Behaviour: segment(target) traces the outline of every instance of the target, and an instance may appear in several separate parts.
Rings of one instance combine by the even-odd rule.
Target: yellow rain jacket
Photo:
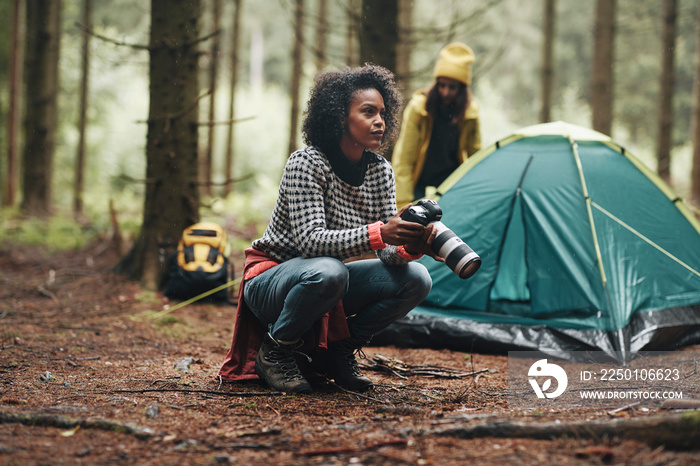
[[[416,91],[404,110],[400,133],[392,154],[392,164],[395,175],[397,206],[400,208],[413,201],[413,193],[414,187],[423,169],[433,125],[433,119],[425,109],[426,97],[423,91]],[[459,151],[456,155],[461,163],[481,148],[481,137],[479,117],[479,109],[477,101],[472,97],[469,107],[466,109],[464,118],[459,124]]]

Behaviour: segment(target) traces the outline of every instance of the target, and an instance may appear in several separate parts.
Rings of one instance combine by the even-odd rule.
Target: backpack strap
[[[218,249],[212,246],[210,246],[210,247],[207,259],[208,262],[213,265],[216,263],[219,253]]]
[[[185,263],[188,263],[194,261],[195,257],[194,256],[194,245],[192,244],[183,247],[183,251]]]

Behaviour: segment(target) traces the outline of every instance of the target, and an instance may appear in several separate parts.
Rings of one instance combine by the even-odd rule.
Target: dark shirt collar
[[[356,163],[352,163],[342,152],[339,147],[329,150],[326,154],[333,170],[340,179],[352,186],[359,186],[363,184],[368,164],[371,158],[370,153],[365,150],[362,155],[362,158]]]

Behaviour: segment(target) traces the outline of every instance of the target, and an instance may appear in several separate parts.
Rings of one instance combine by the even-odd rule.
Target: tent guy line
[[[645,236],[608,211],[598,204],[591,200],[593,206],[601,212],[619,224],[662,253],[697,276],[700,277],[700,272],[699,272],[672,254]]]

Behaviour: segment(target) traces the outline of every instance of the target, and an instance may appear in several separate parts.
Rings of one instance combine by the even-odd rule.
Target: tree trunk
[[[86,123],[88,92],[89,87],[90,33],[86,31],[91,30],[92,20],[92,0],[84,0],[83,5],[83,24],[86,29],[83,33],[82,52],[82,72],[80,94],[79,121],[78,122],[79,140],[77,149],[74,191],[74,214],[81,214],[83,210],[84,177],[85,163],[86,129]]]
[[[693,152],[691,176],[691,192],[690,197],[695,206],[700,207],[700,16],[696,25],[696,30],[695,69],[693,83],[693,104],[691,118],[691,136],[693,147]]]
[[[670,182],[670,154],[672,142],[673,112],[673,94],[675,77],[674,64],[676,30],[677,0],[664,0],[661,71],[658,122],[657,151],[657,172],[665,181]]]
[[[200,0],[151,0],[150,63],[149,67],[150,85],[150,107],[148,116],[146,186],[143,222],[140,235],[131,251],[120,263],[117,270],[137,280],[147,289],[155,290],[162,287],[166,260],[175,249],[182,230],[199,220],[198,164],[197,159],[198,125],[198,45]]]
[[[238,80],[239,56],[240,32],[240,19],[243,0],[234,0],[234,12],[230,45],[231,47],[231,71],[230,90],[229,113],[229,121],[226,146],[225,166],[224,171],[226,179],[223,190],[223,196],[226,198],[231,191],[231,179],[233,175],[234,149],[233,145],[235,126],[235,98]]]
[[[593,129],[607,135],[611,135],[613,102],[613,68],[616,0],[596,0],[596,13],[594,33],[594,54],[592,76],[592,121]]]
[[[396,73],[397,57],[397,48],[399,41],[398,14],[398,0],[362,0],[362,12],[360,28],[360,63],[371,63],[382,66]]]
[[[399,2],[398,22],[399,26],[399,41],[397,45],[396,80],[397,84],[406,102],[408,101],[412,93],[411,78],[411,64],[412,34],[411,34],[413,19],[413,2]]]
[[[17,169],[19,130],[21,112],[20,93],[20,87],[22,80],[22,69],[20,65],[22,61],[22,39],[24,32],[24,27],[25,4],[24,0],[14,0],[12,10],[13,19],[12,24],[9,76],[9,97],[7,129],[8,146],[7,151],[7,170],[3,206],[14,206],[19,174]]]
[[[291,111],[290,126],[288,155],[297,150],[297,138],[299,115],[299,99],[301,78],[303,70],[303,51],[304,39],[303,34],[304,26],[303,22],[304,18],[304,0],[295,0],[295,19],[294,19],[295,33],[292,59],[293,65],[290,93],[291,97]]]
[[[348,0],[347,9],[347,25],[345,45],[345,61],[348,66],[357,66],[359,63],[358,42],[359,20],[358,4],[359,0]]]
[[[210,58],[209,75],[209,93],[208,134],[207,144],[205,150],[205,155],[202,166],[203,167],[202,180],[202,193],[206,195],[212,195],[213,159],[216,127],[215,123],[216,119],[216,93],[219,63],[222,0],[213,0],[212,25],[214,35],[212,39],[212,46]]]
[[[57,119],[58,65],[60,44],[61,0],[29,0],[26,9],[26,51],[24,67],[26,111],[24,121],[25,144],[23,154],[23,210],[28,213],[38,215],[48,214],[51,207],[51,180],[55,142],[54,138]]]
[[[545,123],[551,121],[551,99],[554,73],[553,64],[553,57],[555,41],[554,33],[555,25],[555,0],[546,0],[544,4],[543,44],[543,59],[541,81],[541,96],[542,100],[541,105],[540,122]]]
[[[315,53],[315,61],[317,72],[323,69],[327,62],[327,47],[328,25],[328,4],[327,0],[318,0],[318,13],[316,29],[316,38],[314,47]]]

